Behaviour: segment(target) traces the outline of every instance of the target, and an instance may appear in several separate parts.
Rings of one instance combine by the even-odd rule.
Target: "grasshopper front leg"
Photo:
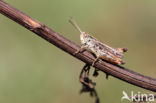
[[[79,53],[84,51],[85,49],[86,51],[87,45],[83,44],[82,45],[80,48],[81,49],[79,49],[73,54],[75,55]]]

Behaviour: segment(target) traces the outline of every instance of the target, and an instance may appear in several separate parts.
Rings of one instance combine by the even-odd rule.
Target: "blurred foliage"
[[[139,73],[156,78],[156,68],[155,58],[156,46],[155,48],[156,40],[156,11],[156,1],[154,0],[104,0],[15,0],[4,0],[25,13],[50,27],[62,35],[80,45],[79,34],[68,22],[69,16],[72,16],[77,22],[83,30],[90,33],[101,41],[114,47],[125,47],[129,49],[125,56],[124,60],[128,63],[123,66]],[[16,23],[1,15],[0,16],[0,86],[0,103],[92,103],[95,101],[90,98],[88,94],[79,95],[79,91],[81,88],[78,78],[81,67],[83,67],[84,63],[76,59],[52,45]],[[109,81],[105,79],[105,74],[101,73],[99,77],[92,80],[97,82],[96,88],[102,103],[121,103],[122,90],[126,90],[128,94],[132,90],[136,92],[140,91],[144,93],[150,92],[145,90],[121,81],[113,77],[109,77]]]

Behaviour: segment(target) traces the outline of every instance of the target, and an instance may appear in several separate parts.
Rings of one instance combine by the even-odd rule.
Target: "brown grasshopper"
[[[71,18],[70,18],[69,22],[80,32],[81,48],[74,53],[76,54],[82,51],[83,50],[88,50],[93,53],[96,57],[96,58],[92,64],[93,67],[94,65],[97,61],[98,60],[100,59],[108,61],[115,64],[125,64],[125,63],[121,58],[123,57],[123,53],[127,51],[129,49],[125,48],[113,48],[99,41],[95,38],[92,36],[91,36],[87,33],[82,31],[75,21]]]

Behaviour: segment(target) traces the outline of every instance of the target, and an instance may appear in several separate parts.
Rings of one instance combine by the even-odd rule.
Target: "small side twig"
[[[81,71],[80,74],[79,78],[81,83],[82,83],[82,88],[80,92],[81,93],[87,92],[91,94],[90,95],[91,97],[95,97],[95,103],[100,103],[100,100],[96,91],[95,86],[96,85],[95,82],[92,81],[89,77],[90,65],[88,64],[86,64]]]

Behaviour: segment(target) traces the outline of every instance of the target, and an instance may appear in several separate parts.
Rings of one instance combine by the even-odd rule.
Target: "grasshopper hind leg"
[[[122,65],[125,64],[125,61],[121,60],[122,59],[117,59],[116,64],[117,64],[121,65],[122,63]]]
[[[96,54],[98,53],[91,53],[96,57],[91,66],[94,66],[96,62],[98,62],[102,57],[103,56]]]

